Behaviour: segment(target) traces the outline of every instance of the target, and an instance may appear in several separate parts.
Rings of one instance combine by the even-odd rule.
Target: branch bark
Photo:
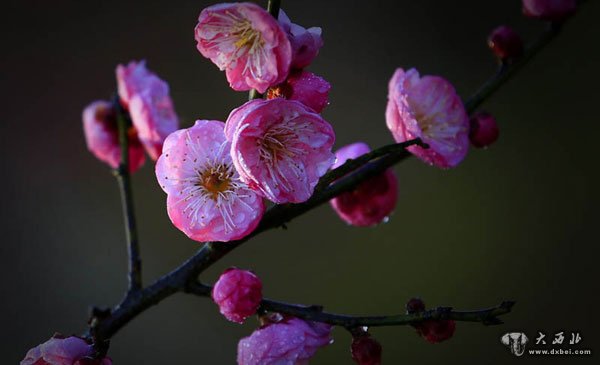
[[[136,221],[135,216],[129,169],[128,129],[130,125],[126,113],[120,104],[119,98],[117,95],[113,103],[116,110],[116,114],[118,130],[119,142],[121,150],[121,160],[119,166],[114,173],[117,179],[119,187],[125,224],[126,237],[129,261],[128,274],[128,295],[133,292],[139,291],[142,287],[141,266],[141,260],[140,256]]]
[[[354,316],[325,312],[321,306],[292,304],[269,299],[263,299],[259,311],[272,312],[289,315],[311,321],[321,322],[344,327],[348,329],[365,326],[369,327],[409,325],[414,324],[427,320],[435,320],[448,319],[467,322],[479,322],[485,325],[494,325],[504,323],[497,317],[510,312],[515,303],[511,301],[505,301],[495,306],[484,309],[469,311],[456,311],[449,307],[440,307],[413,314],[406,314],[375,316]],[[189,285],[185,292],[202,297],[211,297],[212,286],[196,282]]]

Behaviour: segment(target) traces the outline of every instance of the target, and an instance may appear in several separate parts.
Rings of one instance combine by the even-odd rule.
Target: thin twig
[[[118,168],[114,171],[119,185],[124,219],[129,261],[128,276],[129,282],[127,295],[140,290],[142,286],[141,269],[141,261],[139,251],[138,236],[137,232],[133,201],[133,194],[130,181],[129,166],[128,129],[129,124],[124,111],[121,106],[117,95],[114,105],[116,109],[116,115],[118,128],[119,142],[121,150],[121,160]]]
[[[513,63],[507,64],[503,64],[493,76],[489,79],[470,97],[465,102],[465,108],[470,115],[487,99],[524,66],[560,33],[561,25],[559,24],[550,23],[545,31],[528,47],[520,58]]]
[[[493,325],[502,323],[498,316],[510,313],[515,303],[511,301],[506,301],[494,307],[470,311],[455,311],[448,307],[440,307],[413,314],[403,314],[383,316],[354,316],[325,312],[321,306],[292,304],[269,299],[263,299],[260,306],[259,311],[280,313],[312,321],[326,323],[350,329],[365,326],[369,327],[409,325],[428,320],[452,319],[456,321],[473,322],[479,322],[485,325]],[[196,282],[189,285],[185,292],[203,297],[210,297],[212,286]]]

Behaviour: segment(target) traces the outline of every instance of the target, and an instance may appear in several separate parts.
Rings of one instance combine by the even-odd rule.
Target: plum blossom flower
[[[168,194],[167,203],[168,214],[174,225],[192,239],[200,242],[211,241],[227,241],[239,239],[251,233],[257,226],[264,212],[264,205],[262,199],[242,182],[234,167],[229,153],[230,143],[226,141],[223,131],[225,125],[220,121],[198,120],[193,127],[176,131],[166,138],[163,148],[163,153],[159,158],[156,165],[156,176],[161,187]]]
[[[253,100],[232,111],[226,123],[225,132],[227,138],[231,143],[231,154],[233,162],[243,181],[270,200],[277,203],[292,202],[297,203],[305,201],[310,197],[320,177],[324,175],[334,161],[334,156],[331,149],[335,139],[333,128],[321,116],[299,102],[280,98],[268,100]]]
[[[323,30],[319,27],[312,27],[307,29],[299,25],[292,23],[290,19],[284,11],[280,9],[278,20],[286,33],[290,41],[292,50],[292,56],[291,67],[294,69],[301,69],[307,67],[315,59],[324,43],[321,35]]]
[[[256,313],[262,299],[262,282],[255,274],[249,271],[235,268],[230,268],[223,272],[216,283],[212,291],[212,298],[219,307],[221,313],[230,321],[239,323],[243,323],[246,318]]]
[[[204,57],[208,58],[221,70],[225,70],[227,79],[234,90],[241,91],[255,89],[262,93],[266,91],[268,87],[278,84],[285,80],[289,71],[292,53],[290,42],[280,24],[267,12],[258,5],[251,3],[222,3],[205,8],[199,15],[198,23],[195,29],[195,38],[197,42],[197,48]]]
[[[82,339],[74,336],[66,337],[59,334],[56,334],[47,341],[29,350],[24,358],[19,365],[112,365],[111,359],[107,357],[100,359],[93,359],[94,351],[92,346]]]
[[[386,112],[386,122],[396,142],[402,142],[416,138],[421,138],[423,142],[429,145],[427,149],[420,146],[409,146],[408,150],[422,160],[440,168],[451,168],[459,164],[467,154],[469,145],[469,120],[463,104],[452,85],[443,78],[435,76],[420,76],[416,69],[405,70],[398,68],[389,82],[388,102]]]
[[[133,125],[137,131],[138,137],[152,159],[156,160],[161,153],[164,140],[171,133],[178,129],[179,123],[169,92],[168,84],[146,68],[145,61],[138,62],[132,61],[127,66],[118,65],[116,71],[119,95],[122,105],[129,111]]]
[[[117,168],[121,160],[121,151],[118,134],[118,130],[116,118],[116,111],[110,102],[100,100],[91,103],[84,109],[82,118],[83,120],[84,133],[88,149],[100,160],[106,163],[113,168]],[[145,162],[144,150],[137,136],[135,128],[130,128],[128,132],[128,143],[129,171],[132,173],[138,170]]]
[[[315,354],[318,349],[331,343],[331,326],[323,323],[309,322],[296,318],[289,318],[276,323],[266,325],[254,331],[251,336],[241,339],[238,345],[237,361],[239,365],[305,365]]]
[[[385,220],[391,213],[396,205],[398,195],[397,190],[398,185],[396,176],[391,168],[382,173],[363,182],[352,191],[343,193],[330,201],[330,203],[340,218],[349,224],[357,226],[370,226],[378,224]],[[340,148],[336,153],[336,161],[331,168],[336,168],[342,165],[349,159],[354,159],[371,151],[365,143],[359,142]]]
[[[331,86],[325,79],[310,72],[306,71],[293,71],[285,82],[269,89],[267,93],[267,98],[272,99],[277,97],[281,97],[286,99],[298,101],[319,113],[329,104],[328,97]]]
[[[577,4],[576,0],[522,0],[522,5],[523,13],[527,16],[548,21],[561,22],[571,15],[576,11]]]

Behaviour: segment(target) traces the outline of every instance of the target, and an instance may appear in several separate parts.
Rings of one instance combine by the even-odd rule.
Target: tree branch
[[[139,251],[138,239],[133,201],[133,193],[131,187],[129,167],[128,129],[130,124],[126,116],[126,112],[122,109],[117,95],[113,103],[116,109],[116,113],[119,141],[121,152],[121,160],[119,166],[114,173],[118,182],[121,197],[123,213],[124,218],[129,261],[128,276],[129,282],[127,295],[140,290],[142,286],[141,271],[141,261]]]
[[[225,243],[207,243],[194,255],[174,270],[160,278],[144,289],[130,295],[109,314],[92,321],[90,331],[97,341],[102,341],[111,337],[121,328],[140,313],[178,291],[194,291],[198,275],[228,253],[263,231],[281,226],[296,217],[328,201],[339,194],[351,190],[365,180],[382,172],[411,155],[404,148],[416,144],[426,147],[419,139],[402,143],[383,147],[372,151],[369,155],[352,160],[325,175],[317,186],[313,195],[308,201],[298,204],[276,205],[267,211],[256,230],[242,240]],[[495,307],[479,311],[465,312],[453,311],[447,308],[434,309],[419,315],[400,315],[384,317],[353,317],[330,314],[308,307],[271,301],[266,301],[263,305],[263,309],[311,316],[311,320],[322,320],[329,323],[345,323],[343,325],[389,325],[408,324],[418,320],[447,318],[462,321],[474,321],[489,324],[499,323],[496,317],[509,312],[514,302],[505,302]],[[542,34],[526,51],[520,60],[511,64],[506,64],[473,95],[465,103],[466,110],[471,113],[498,89],[559,33],[560,27],[554,25]],[[131,201],[131,194],[127,194],[128,174],[124,174],[124,196]],[[137,244],[133,245],[129,239],[130,253],[137,253]],[[270,1],[274,8],[279,6],[279,1]],[[125,217],[132,217],[127,209]],[[135,263],[133,259],[130,267],[135,268]],[[132,270],[134,281],[135,273],[139,270]],[[131,227],[130,219],[126,227]],[[124,203],[124,207],[133,205]],[[130,228],[127,232],[136,232]]]
[[[448,319],[467,322],[479,322],[485,325],[494,325],[503,323],[498,316],[510,313],[515,303],[511,301],[505,301],[496,306],[480,310],[466,311],[455,311],[448,307],[440,307],[413,314],[403,314],[384,316],[352,316],[325,312],[321,306],[315,305],[308,306],[288,303],[263,298],[259,311],[274,312],[288,315],[311,321],[326,323],[350,329],[365,326],[369,327],[411,325],[427,320],[435,320]],[[186,292],[195,295],[210,298],[212,287],[195,281],[187,287]]]

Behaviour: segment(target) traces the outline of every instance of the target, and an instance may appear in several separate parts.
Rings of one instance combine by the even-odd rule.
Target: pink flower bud
[[[320,27],[312,27],[307,29],[299,25],[292,23],[283,10],[280,10],[278,20],[288,37],[292,48],[292,58],[291,65],[292,69],[301,69],[306,67],[311,64],[318,54],[320,49],[323,45],[323,40],[321,35],[322,31]]]
[[[416,329],[418,335],[422,336],[427,341],[431,343],[437,343],[448,339],[453,336],[456,326],[455,320],[449,320],[444,319],[440,320],[425,320],[411,325]],[[407,314],[416,314],[425,311],[425,303],[419,298],[412,298],[407,302],[406,307]]]
[[[351,351],[352,357],[355,362],[360,365],[380,365],[382,361],[382,348],[379,342],[374,339],[367,333],[366,333],[355,337],[354,336],[351,346]]]
[[[324,347],[332,342],[331,335],[331,326],[323,323],[308,322],[297,318],[288,318],[278,322],[264,326],[254,331],[251,336],[239,340],[237,359],[238,365],[306,365],[320,347]]]
[[[221,313],[230,321],[239,323],[243,323],[246,318],[256,313],[262,299],[262,284],[259,278],[253,273],[249,271],[231,268],[223,272],[213,288],[212,297],[215,302],[219,307]]]
[[[500,26],[492,31],[488,38],[488,44],[493,53],[500,59],[504,60],[507,59],[514,59],[520,57],[523,52],[523,43],[521,37],[511,28],[507,26]]]
[[[19,365],[112,365],[111,359],[107,357],[100,359],[93,359],[94,351],[93,346],[83,339],[75,336],[67,337],[57,334],[47,341],[29,350],[24,358]]]
[[[453,86],[445,79],[435,76],[420,76],[417,70],[413,69],[405,71],[399,67],[389,82],[388,102],[386,112],[386,123],[397,143],[419,138],[428,145],[427,149],[420,146],[409,146],[408,150],[423,161],[440,168],[452,168],[459,164],[466,156],[469,146],[468,134],[469,130],[469,120],[461,98],[457,94]]]
[[[382,174],[372,177],[358,185],[354,190],[343,193],[330,201],[331,205],[342,220],[349,224],[356,226],[370,226],[378,224],[385,220],[392,212],[396,206],[398,194],[398,186],[397,179],[392,169],[388,169]],[[336,168],[342,165],[349,159],[354,159],[371,151],[365,143],[359,142],[340,148],[336,153],[336,161],[331,168]]]
[[[548,21],[557,22],[561,22],[574,13],[576,10],[577,5],[576,0],[522,0],[522,5],[523,13],[527,16],[537,18]]]
[[[335,137],[332,126],[318,114],[298,101],[277,98],[268,100],[255,100],[248,102],[231,112],[225,125],[225,135],[231,143],[231,157],[240,177],[251,188],[275,203],[299,203],[309,199],[320,177],[324,175],[334,161],[334,156],[331,150]]]
[[[197,25],[195,29],[195,36],[198,51],[205,57],[210,59],[221,70],[225,70],[227,79],[234,90],[241,91],[255,89],[263,93],[270,87],[278,84],[284,81],[288,74],[292,55],[292,48],[285,32],[280,24],[266,11],[258,5],[251,3],[221,3],[206,8],[200,13]]]
[[[472,145],[479,148],[488,146],[494,143],[498,139],[499,131],[495,118],[490,114],[486,112],[479,112],[470,119],[471,127],[469,137]]]
[[[412,314],[421,312],[425,310],[425,305],[423,301],[419,298],[412,298],[407,302],[406,306],[406,310],[407,314]]]
[[[267,98],[270,99],[280,97],[291,100],[296,100],[308,107],[319,113],[329,104],[328,100],[328,96],[331,85],[324,79],[310,72],[304,71],[292,72],[285,82],[275,87],[270,88],[267,93]]]
[[[95,101],[86,107],[83,112],[83,123],[85,139],[89,150],[100,160],[104,162],[113,168],[117,168],[121,160],[121,154],[116,117],[116,112],[112,104],[106,101]],[[145,160],[144,150],[137,136],[136,130],[133,127],[129,129],[128,138],[129,171],[132,173],[136,171],[143,165]]]
[[[456,328],[456,324],[454,320],[426,320],[413,326],[416,328],[418,334],[424,338],[428,342],[433,344],[441,342],[446,340],[452,337],[454,333]]]

